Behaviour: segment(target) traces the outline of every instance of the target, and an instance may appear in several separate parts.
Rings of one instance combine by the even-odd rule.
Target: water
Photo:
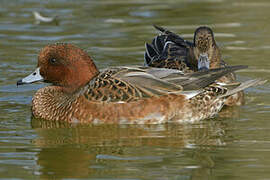
[[[157,33],[150,25],[154,24],[163,25],[191,40],[195,28],[202,24],[211,26],[216,34],[216,39],[222,50],[224,59],[231,65],[241,64],[249,65],[249,69],[239,72],[237,77],[241,81],[260,77],[270,80],[269,55],[270,57],[269,14],[270,1],[264,0],[257,2],[249,0],[242,1],[230,0],[171,0],[167,1],[159,0],[151,0],[147,1],[137,0],[114,1],[106,0],[79,1],[61,0],[52,1],[18,0],[11,1],[3,0],[0,3],[0,138],[0,178],[5,179],[9,178],[16,179],[127,179],[131,180],[148,179],[171,179],[175,180],[200,179],[270,179],[270,126],[269,117],[270,108],[269,83],[261,86],[251,88],[246,91],[246,106],[230,109],[219,117],[193,124],[148,125],[142,126],[112,125],[87,126],[63,124],[57,124],[35,120],[31,121],[31,98],[35,91],[45,85],[38,84],[16,87],[16,81],[33,71],[36,66],[36,61],[39,50],[47,44],[57,42],[67,42],[72,43],[88,51],[94,59],[99,68],[118,65],[138,65],[143,63],[144,42],[150,42]],[[49,16],[58,15],[59,24],[35,24],[33,18],[32,11],[38,11]]]

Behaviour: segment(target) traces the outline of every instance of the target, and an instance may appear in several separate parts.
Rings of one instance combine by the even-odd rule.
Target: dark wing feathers
[[[189,52],[192,47],[192,43],[185,40],[176,34],[175,34],[170,31],[158,26],[154,25],[155,28],[162,32],[163,33],[157,36],[153,39],[151,44],[146,43],[146,50],[144,58],[145,59],[144,64],[147,66],[162,68],[177,69],[186,72],[190,72],[189,67],[190,63],[188,61],[188,56]]]
[[[144,66],[146,66],[146,67],[150,65],[148,64],[150,64],[152,59],[150,57],[147,53],[147,49],[146,52],[144,54]]]
[[[153,60],[157,58],[159,55],[159,54],[152,45],[153,44],[150,44],[146,43],[145,45],[146,49],[144,57],[144,61],[145,65],[149,66],[151,65]]]
[[[158,55],[158,51],[155,49],[156,48],[152,46],[154,45],[146,43],[146,49],[147,51],[146,52],[149,57],[152,58]]]
[[[156,36],[154,39],[154,46],[159,53],[163,53],[162,52],[164,48],[165,36],[159,35],[161,36]]]

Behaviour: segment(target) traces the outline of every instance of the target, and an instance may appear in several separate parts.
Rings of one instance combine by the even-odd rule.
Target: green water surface
[[[151,41],[158,32],[153,28],[152,24],[162,25],[190,40],[196,27],[200,25],[208,25],[213,28],[218,44],[221,48],[224,60],[231,65],[249,65],[249,69],[238,72],[238,80],[243,81],[255,78],[270,79],[270,22],[270,1],[266,0],[253,1],[249,0],[99,0],[53,0],[40,1],[32,0],[0,0],[0,179],[93,179],[97,180],[122,179],[135,180],[150,179],[164,180],[217,179],[222,180],[233,179],[237,180],[241,179],[260,180],[270,179],[270,88],[269,83],[246,90],[246,105],[237,108],[233,108],[216,118],[206,120],[193,124],[144,125],[92,125],[84,126],[80,125],[60,124],[31,120],[31,99],[35,91],[46,85],[38,84],[16,87],[16,81],[35,70],[39,49],[49,43],[62,42],[72,43],[88,51],[99,68],[121,65],[143,65],[144,44]],[[32,11],[38,11],[48,16],[58,16],[58,24],[35,24]]]

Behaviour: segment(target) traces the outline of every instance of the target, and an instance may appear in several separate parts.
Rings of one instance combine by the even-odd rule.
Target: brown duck
[[[145,61],[145,65],[148,66],[162,68],[176,69],[180,70],[184,72],[194,72],[199,71],[205,69],[211,69],[215,68],[224,67],[228,65],[221,59],[221,54],[219,49],[215,41],[213,32],[211,28],[204,26],[199,27],[195,30],[193,42],[188,41],[184,39],[178,35],[170,31],[155,25],[153,26],[162,33],[154,38],[151,44],[146,43]],[[243,91],[241,91],[231,96],[226,100],[225,105],[229,106],[240,105],[244,105],[244,95]],[[233,84],[237,84],[235,74],[231,73],[225,76],[224,76],[217,81],[219,83]]]
[[[162,68],[142,67],[113,67],[99,71],[91,58],[85,51],[71,44],[52,44],[43,48],[39,54],[37,67],[35,71],[26,77],[18,81],[17,85],[32,83],[41,81],[51,83],[49,86],[39,89],[33,97],[32,104],[32,113],[35,118],[41,118],[46,120],[76,123],[108,123],[131,124],[152,124],[172,122],[181,122],[186,121],[191,122],[215,116],[223,106],[228,96],[256,84],[262,82],[259,80],[251,80],[231,89],[216,84],[208,86],[221,77],[238,69],[247,68],[244,66],[235,66],[195,72],[185,74],[178,70]]]

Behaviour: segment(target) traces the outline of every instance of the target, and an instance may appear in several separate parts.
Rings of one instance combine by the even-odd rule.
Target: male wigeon
[[[204,26],[197,28],[194,33],[194,38],[193,42],[188,41],[184,39],[178,35],[170,31],[155,25],[153,26],[162,33],[154,38],[151,44],[146,43],[145,61],[145,65],[153,67],[163,68],[178,69],[185,72],[192,72],[205,69],[211,69],[215,68],[224,67],[227,65],[221,58],[221,53],[215,41],[214,34],[211,28]],[[244,105],[244,95],[243,91],[241,91],[231,96],[226,100],[225,105],[229,106],[240,105]],[[225,83],[237,83],[236,80],[235,74],[232,72],[221,78],[216,82]]]
[[[171,121],[181,122],[182,121],[195,121],[214,116],[219,112],[228,96],[252,85],[260,83],[260,80],[255,80],[249,81],[231,89],[217,85],[209,86],[216,80],[224,75],[239,69],[245,68],[245,66],[235,66],[202,71],[193,73],[185,74],[178,70],[161,68],[141,67],[115,67],[99,71],[90,57],[86,52],[81,49],[70,44],[53,44],[47,46],[42,49],[39,55],[37,69],[30,75],[17,82],[17,85],[26,84],[41,81],[52,83],[52,85],[39,89],[35,94],[32,101],[32,112],[34,117],[49,120],[63,121],[77,123],[99,123],[146,124],[165,123]]]

